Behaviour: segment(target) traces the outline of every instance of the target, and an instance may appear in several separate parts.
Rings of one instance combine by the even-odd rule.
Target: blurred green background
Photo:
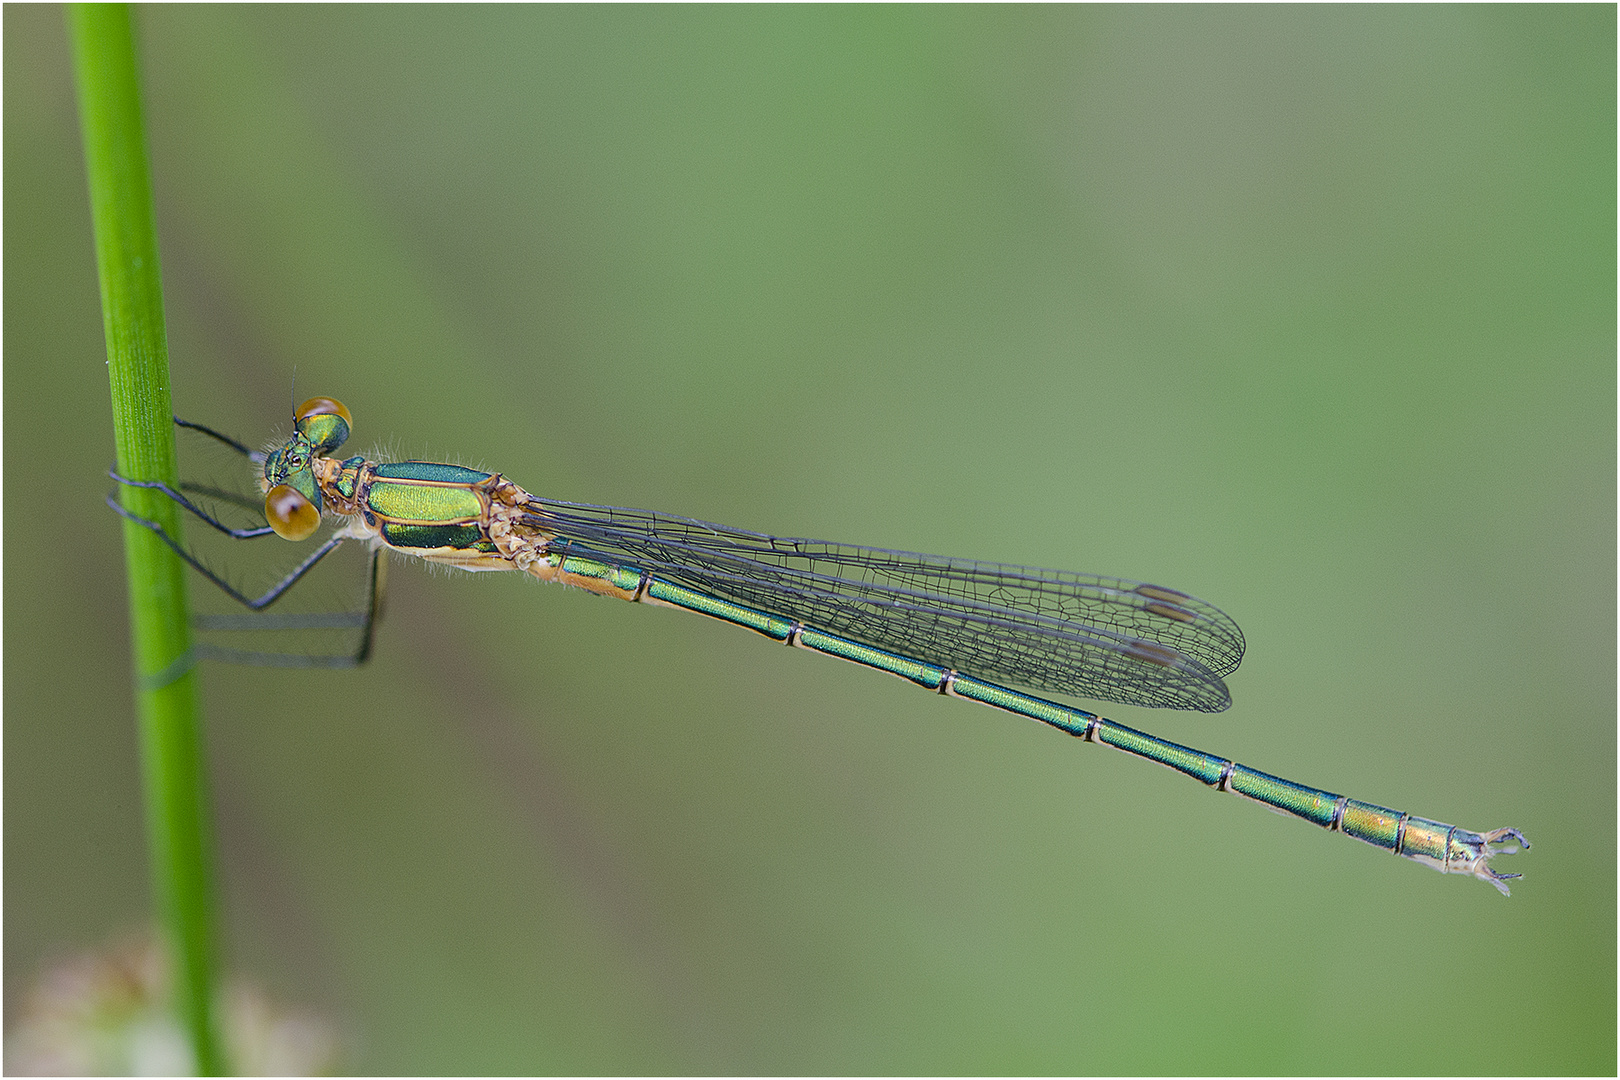
[[[756,529],[1130,576],[1196,592],[1237,617],[1250,643],[1230,712],[1213,717],[1109,707],[1104,714],[1278,774],[1471,828],[1520,825],[1536,843],[1511,900],[1033,725],[686,616],[494,575],[456,576],[398,563],[376,661],[361,673],[203,670],[229,967],[344,1029],[355,1069],[374,1072],[1017,1073],[1614,1073],[1616,1068],[1615,8],[142,8],[139,10],[177,410],[256,442],[287,427],[288,389],[339,396],[356,415],[355,447],[483,464],[551,497],[652,507]],[[118,526],[101,504],[113,448],[89,218],[60,10],[5,7],[5,986],[9,1003],[50,960],[148,920]]]

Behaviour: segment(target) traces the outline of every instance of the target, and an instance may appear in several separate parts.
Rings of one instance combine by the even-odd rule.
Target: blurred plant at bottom
[[[70,959],[46,969],[28,992],[19,1018],[6,1039],[4,1062],[7,1075],[193,1075],[191,1050],[170,1007],[167,955],[148,937]],[[331,1027],[308,1013],[276,1008],[256,987],[235,981],[224,988],[216,1015],[232,1072],[238,1075],[328,1076],[336,1071],[340,1056],[340,1041]]]

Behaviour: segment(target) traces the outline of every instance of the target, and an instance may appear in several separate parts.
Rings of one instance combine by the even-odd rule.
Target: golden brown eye
[[[277,535],[292,541],[301,541],[313,534],[320,524],[320,514],[309,500],[295,489],[287,485],[276,485],[267,493],[265,501],[265,514],[268,522]]]
[[[305,401],[295,412],[295,423],[315,415],[333,414],[340,416],[352,430],[353,424],[352,417],[348,409],[338,400],[326,397],[315,397]]]

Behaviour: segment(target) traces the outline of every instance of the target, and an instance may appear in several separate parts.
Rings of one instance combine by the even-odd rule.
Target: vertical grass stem
[[[75,5],[68,13],[93,220],[119,471],[130,478],[177,481],[159,259],[130,13],[125,5]],[[176,1011],[193,1050],[195,1068],[203,1075],[218,1075],[224,1067],[214,1021],[214,901],[196,676],[188,662],[191,646],[183,565],[154,534],[126,520],[124,532],[144,794],[154,892],[170,950]],[[125,506],[180,536],[179,509],[155,491],[123,488]]]

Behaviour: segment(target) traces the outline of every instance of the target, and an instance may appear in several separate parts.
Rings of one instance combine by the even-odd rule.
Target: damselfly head
[[[300,429],[285,444],[269,453],[265,460],[262,485],[266,493],[264,507],[266,520],[277,534],[289,540],[302,540],[312,534],[319,525],[321,496],[314,469],[318,453],[308,436]]]

